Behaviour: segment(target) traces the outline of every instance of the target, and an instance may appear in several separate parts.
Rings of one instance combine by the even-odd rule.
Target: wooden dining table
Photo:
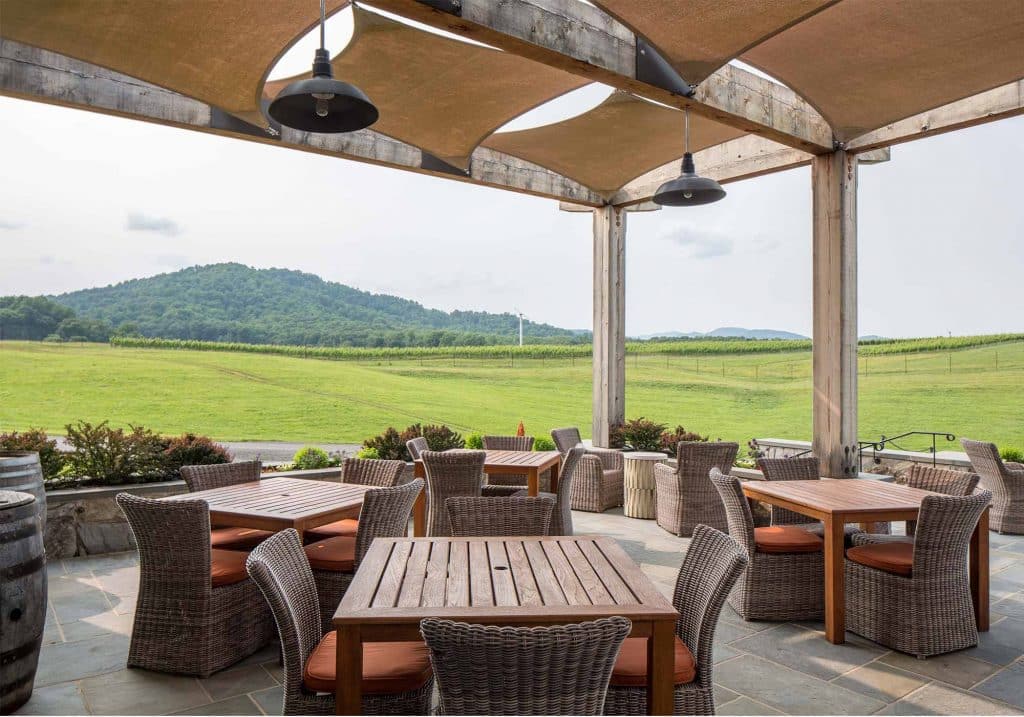
[[[530,496],[537,496],[539,491],[539,475],[550,469],[550,492],[557,492],[561,454],[557,451],[527,451],[487,450],[485,460],[484,473],[494,475],[527,475],[527,491]],[[427,491],[423,490],[417,498],[413,510],[414,536],[421,537],[425,536]],[[420,478],[425,478],[426,474],[423,460],[415,460],[414,465],[414,476]]]
[[[163,499],[171,501],[202,499],[208,503],[212,527],[239,527],[273,531],[294,528],[302,536],[304,531],[342,519],[358,517],[365,492],[374,487],[287,477],[274,477],[261,480],[201,491],[170,496]]]
[[[376,539],[364,557],[332,620],[337,633],[336,713],[352,715],[361,713],[362,642],[422,640],[418,624],[425,617],[441,617],[457,621],[493,625],[539,626],[592,620],[610,616],[625,616],[633,622],[631,636],[648,638],[648,711],[652,714],[673,714],[674,629],[679,613],[614,539],[583,535],[558,537],[404,538]]]
[[[874,523],[917,519],[922,499],[934,493],[901,485],[866,479],[825,479],[785,481],[743,481],[742,488],[747,498],[782,507],[824,522],[824,590],[826,639],[839,645],[845,641],[845,524],[859,524],[869,531]],[[980,632],[989,630],[989,509],[986,508],[972,534],[969,552],[970,583],[976,623]]]

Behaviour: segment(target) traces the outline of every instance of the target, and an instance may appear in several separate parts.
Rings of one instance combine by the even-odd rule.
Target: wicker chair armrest
[[[674,481],[676,474],[676,467],[663,463],[656,463],[654,467],[655,479],[661,478],[667,481]]]
[[[600,457],[589,453],[587,453],[581,456],[576,468],[574,480],[600,480],[606,467]]]
[[[908,536],[902,536],[882,534],[856,533],[850,536],[851,543],[854,547],[858,546],[876,544],[908,542]]]
[[[1024,463],[1010,462],[1005,462],[1004,465],[1007,470],[1013,473],[1018,473],[1024,476]]]
[[[483,485],[481,491],[481,497],[508,497],[513,496],[523,490],[518,486],[488,485]]]
[[[600,460],[605,470],[623,470],[623,455],[621,451],[614,449],[592,447],[587,450],[587,455],[597,456]]]

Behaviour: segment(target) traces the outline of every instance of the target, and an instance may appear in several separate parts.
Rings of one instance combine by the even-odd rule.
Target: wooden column
[[[626,213],[624,209],[608,206],[593,210],[593,239],[594,245],[593,274],[593,386],[592,439],[595,446],[608,447],[610,426],[623,423],[625,412],[625,249]]]
[[[858,162],[855,156],[840,150],[815,157],[812,161],[813,212],[813,451],[820,459],[822,476],[851,477],[857,475],[857,230],[856,203]]]

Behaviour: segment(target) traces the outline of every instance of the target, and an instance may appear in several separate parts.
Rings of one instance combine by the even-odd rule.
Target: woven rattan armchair
[[[677,467],[657,463],[654,468],[656,484],[656,522],[664,529],[681,537],[689,537],[698,524],[705,524],[723,531],[728,529],[725,512],[721,499],[709,479],[709,472],[715,467],[727,475],[730,471],[738,451],[738,444],[722,442],[678,442],[677,447]]]
[[[180,473],[190,492],[203,491],[261,480],[262,467],[261,460],[219,464],[186,466],[181,467]],[[218,549],[248,551],[270,536],[272,532],[250,528],[230,527],[221,527],[210,530],[211,547]]]
[[[729,604],[746,620],[802,620],[819,619],[823,616],[824,600],[824,544],[822,539],[797,526],[774,526],[755,528],[749,504],[736,477],[725,475],[716,468],[710,471],[710,481],[720,495],[727,518],[729,533],[747,552],[748,565],[729,596]],[[768,542],[774,537],[784,538],[788,545]]]
[[[594,456],[585,456],[583,445],[578,445],[567,452],[564,456],[556,493],[540,493],[539,495],[554,499],[555,506],[548,535],[574,535],[572,516],[572,510],[575,506],[575,501],[580,498],[578,482],[581,478],[581,473],[585,473],[582,479],[590,482],[583,490],[592,492],[594,484],[602,478],[600,468]],[[526,497],[528,491],[522,490],[517,495]]]
[[[555,502],[550,496],[526,497],[470,497],[463,496],[447,498],[446,503],[453,537],[504,536],[539,536],[548,535]]]
[[[469,624],[434,618],[421,620],[421,631],[430,651],[440,698],[440,715],[602,715],[611,671],[623,642],[631,629],[631,622],[622,616],[593,621],[546,627],[504,627]]]
[[[975,473],[942,469],[936,467],[918,464],[913,464],[900,475],[896,477],[895,482],[910,487],[946,495],[965,496],[973,494],[978,485],[980,477]],[[916,521],[909,519],[906,523],[906,536],[911,539],[916,533]]]
[[[483,436],[482,441],[484,450],[523,451],[533,451],[534,440],[533,436]],[[502,474],[488,475],[487,482],[489,486],[513,486],[518,489],[526,488],[527,484],[527,474]]]
[[[766,481],[820,480],[820,462],[815,456],[800,456],[774,459],[762,458],[757,460],[757,467],[761,470]],[[815,519],[779,506],[770,505],[771,525],[797,525],[819,536],[824,536],[824,524]],[[862,532],[857,525],[845,525],[846,537]]]
[[[1024,465],[1003,462],[995,444],[962,439],[962,444],[971,461],[973,469],[980,477],[979,486],[993,494],[990,515],[990,528],[1000,533],[1024,534]]]
[[[623,504],[624,484],[623,454],[615,449],[584,448],[585,454],[577,468],[574,484],[575,488],[572,498],[572,509],[591,512],[601,512]],[[572,447],[583,446],[578,428],[573,427],[552,430],[551,436],[563,458],[563,463]]]
[[[978,643],[968,571],[968,552],[971,535],[992,497],[988,490],[969,496],[927,496],[922,501],[913,543],[904,542],[897,536],[859,535],[853,537],[854,547],[848,550],[845,566],[846,602],[846,628],[873,641],[902,652],[925,657],[967,648]]]
[[[347,458],[341,464],[341,478],[343,483],[380,487],[394,487],[400,483],[405,467],[404,461],[389,460]],[[356,535],[358,528],[358,519],[343,519],[305,531],[304,538],[306,542],[313,542],[334,537],[347,536],[352,537]]]
[[[426,475],[427,495],[427,509],[426,532],[427,537],[442,537],[451,535],[451,528],[445,501],[450,497],[465,496],[473,497],[481,495],[484,476],[485,451],[455,450],[436,452],[427,450],[421,454]]]
[[[325,630],[329,628],[333,614],[352,580],[364,555],[376,538],[397,537],[407,537],[409,521],[413,505],[424,484],[420,478],[409,483],[389,488],[379,488],[365,492],[359,518],[359,529],[354,537],[342,536],[314,542],[304,548],[314,576]]]
[[[210,526],[208,504],[203,500],[162,501],[120,493],[115,497],[130,526],[139,550],[139,590],[128,657],[128,666],[170,673],[206,677],[254,653],[268,643],[273,633],[272,619],[258,588],[244,573],[245,553],[211,549],[209,540]]]
[[[325,635],[321,627],[320,610],[313,576],[296,531],[289,529],[277,534],[262,544],[247,557],[247,570],[273,612],[280,638],[283,667],[283,715],[335,715],[335,697],[333,693],[311,689],[304,683],[304,672],[313,654],[326,650],[328,659],[335,650],[334,633]],[[367,679],[373,681],[375,666],[366,657],[377,654],[381,646],[405,658],[421,651],[426,660],[425,647],[419,643],[388,643],[384,646],[371,644],[364,645],[364,683],[362,710],[366,715],[403,714],[425,715],[430,713],[433,679],[429,667],[419,666],[426,674],[426,680],[416,688],[401,692],[367,693]]]
[[[676,624],[676,636],[685,646],[695,661],[695,676],[692,681],[674,685],[674,713],[678,715],[715,715],[713,675],[713,647],[715,631],[723,604],[742,573],[748,561],[745,550],[732,538],[708,526],[697,526],[677,578],[672,604],[681,615]],[[616,686],[617,676],[614,670],[605,705],[605,714],[647,715],[647,689],[637,686]]]

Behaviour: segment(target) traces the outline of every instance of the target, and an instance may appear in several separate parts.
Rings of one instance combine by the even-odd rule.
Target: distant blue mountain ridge
[[[807,339],[808,337],[795,333],[786,331],[769,329],[751,329],[736,327],[721,327],[709,332],[689,332],[669,331],[643,335],[634,338],[642,339],[663,338],[704,338],[719,337],[753,339]]]

